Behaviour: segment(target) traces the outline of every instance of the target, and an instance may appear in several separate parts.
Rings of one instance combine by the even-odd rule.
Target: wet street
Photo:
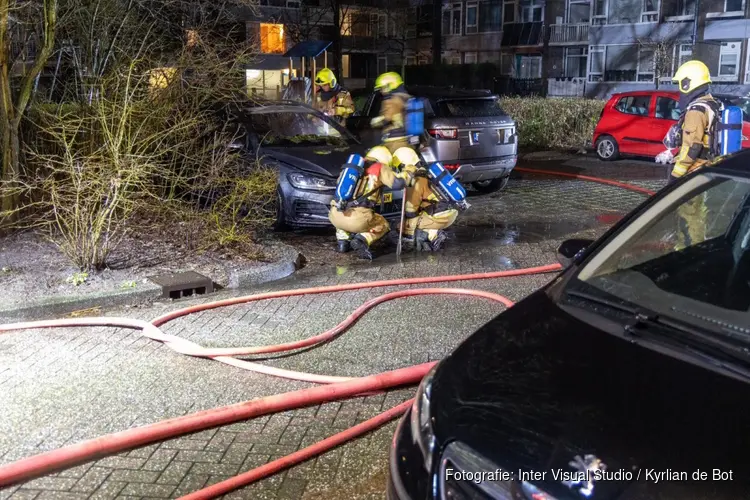
[[[244,371],[209,360],[178,355],[164,345],[141,338],[137,331],[109,328],[74,328],[40,331],[26,331],[0,336],[0,462],[6,463],[103,434],[219,406],[307,387],[311,385]],[[570,237],[596,237],[645,199],[645,195],[591,182],[523,172],[514,174],[504,192],[470,196],[471,209],[458,219],[443,252],[407,254],[397,261],[392,246],[372,263],[333,253],[333,231],[300,231],[279,236],[305,254],[306,266],[289,278],[241,294],[396,278],[485,272],[555,263],[555,248]],[[412,397],[414,387],[272,415],[172,440],[109,457],[0,491],[0,499],[95,499],[176,498],[288,454],[363,421]],[[263,364],[326,375],[361,376],[442,358],[477,328],[503,310],[502,305],[471,297],[429,296],[397,300],[378,306],[339,338],[313,349],[262,360]],[[208,347],[225,347],[274,344],[310,337],[336,325],[366,300],[404,287],[385,288],[262,301],[199,313],[167,323],[162,330]],[[267,499],[384,499],[389,444],[396,425],[395,421],[372,433],[224,498]],[[609,178],[656,190],[665,184],[665,170],[650,163],[626,161],[605,165],[589,157],[533,158],[518,165]],[[551,280],[552,274],[429,285],[492,291],[518,301]],[[221,292],[206,298],[107,311],[106,315],[152,319],[168,311],[205,301],[230,297],[239,293]]]

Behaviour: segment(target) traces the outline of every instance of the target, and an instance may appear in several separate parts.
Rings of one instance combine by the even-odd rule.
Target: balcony
[[[549,41],[550,45],[587,44],[589,40],[589,35],[590,25],[587,23],[581,23],[577,24],[557,24],[549,26],[549,32],[550,36]]]
[[[501,46],[537,46],[543,44],[544,26],[542,22],[524,22],[520,23],[508,23],[503,26],[502,39]]]

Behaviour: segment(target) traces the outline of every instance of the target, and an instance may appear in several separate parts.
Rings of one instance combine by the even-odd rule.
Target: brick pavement
[[[184,357],[157,343],[140,338],[137,332],[118,329],[96,328],[18,332],[0,337],[0,454],[3,463],[110,432],[200,410],[309,386],[305,384],[244,372],[209,360]],[[386,394],[332,403],[261,418],[187,436],[113,456],[0,491],[0,498],[68,499],[174,498],[270,461],[366,419],[411,397],[413,387]],[[596,218],[601,213],[625,213],[644,198],[639,195],[579,181],[527,178],[514,180],[503,194],[472,198],[473,210],[456,227],[452,244],[438,255],[407,257],[400,262],[387,255],[369,265],[352,261],[313,263],[290,278],[262,287],[261,291],[414,276],[478,272],[550,263],[560,241],[573,235],[598,235],[608,226]],[[417,297],[383,304],[335,341],[295,356],[277,356],[264,361],[273,366],[343,376],[359,376],[441,358],[480,325],[503,310],[501,305],[464,297]],[[264,301],[196,314],[165,325],[164,330],[208,346],[262,345],[303,338],[331,327],[366,300],[395,289],[390,288]],[[389,442],[395,427],[394,422],[371,434],[259,483],[231,494],[226,498],[291,499],[355,499],[383,498]],[[551,276],[530,276],[504,279],[453,283],[449,286],[496,291],[518,301],[548,281]],[[157,303],[146,307],[112,310],[106,314],[152,319],[166,311],[202,301],[194,298],[177,304]],[[224,291],[209,300],[231,296]]]

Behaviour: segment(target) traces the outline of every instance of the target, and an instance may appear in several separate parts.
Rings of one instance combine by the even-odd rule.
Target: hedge
[[[579,149],[590,146],[594,130],[605,104],[603,100],[576,98],[564,98],[518,97],[516,98],[501,98],[501,105],[504,111],[516,121],[520,147],[529,150],[560,149]]]

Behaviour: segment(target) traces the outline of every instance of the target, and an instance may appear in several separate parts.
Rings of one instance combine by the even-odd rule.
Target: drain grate
[[[162,297],[165,298],[177,299],[197,295],[201,295],[214,292],[214,286],[213,281],[209,278],[193,271],[166,274],[150,277],[148,279],[162,288]]]

